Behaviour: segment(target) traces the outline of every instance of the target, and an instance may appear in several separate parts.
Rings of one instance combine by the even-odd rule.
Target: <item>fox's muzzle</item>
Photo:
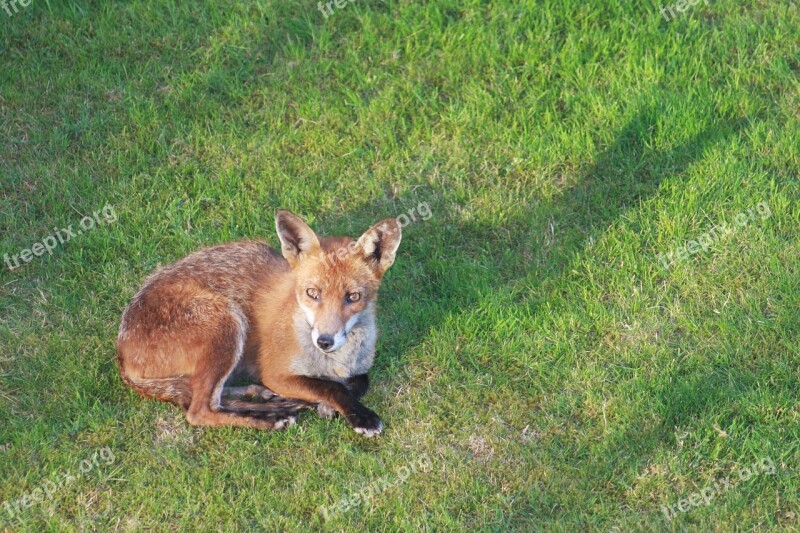
[[[344,328],[334,334],[326,333],[320,334],[316,327],[312,329],[312,342],[321,350],[326,353],[331,353],[341,348],[345,343],[348,331]]]
[[[334,336],[328,335],[320,335],[317,339],[316,343],[318,347],[324,351],[330,350],[334,345]]]
[[[320,333],[317,327],[312,327],[312,341],[319,349],[326,353],[330,353],[339,349],[345,344],[347,337],[358,322],[361,313],[357,313],[351,317],[343,327],[334,333]]]

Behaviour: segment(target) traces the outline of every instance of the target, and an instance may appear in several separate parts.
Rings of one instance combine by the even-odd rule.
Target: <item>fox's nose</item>
[[[317,340],[317,345],[323,350],[327,350],[331,348],[334,344],[334,340],[333,336],[329,335],[320,335]]]

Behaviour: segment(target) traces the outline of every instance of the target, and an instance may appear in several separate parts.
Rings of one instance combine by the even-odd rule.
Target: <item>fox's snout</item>
[[[346,327],[334,332],[320,332],[318,327],[313,327],[311,335],[312,337],[312,341],[318,348],[324,352],[329,353],[333,352],[341,348],[345,343],[348,332]]]
[[[329,309],[325,312],[317,314],[312,310],[306,310],[306,318],[310,320],[309,325],[311,325],[311,336],[313,344],[326,353],[331,353],[336,351],[344,346],[350,333],[358,325],[362,313],[360,310],[355,312],[343,310],[337,310],[333,312]],[[342,320],[347,320],[343,324]]]
[[[317,338],[317,344],[319,348],[326,351],[333,347],[334,343],[334,337],[330,335],[322,335]]]

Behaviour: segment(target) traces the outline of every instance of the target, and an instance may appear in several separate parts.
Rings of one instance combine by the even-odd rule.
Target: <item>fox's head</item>
[[[295,297],[311,328],[312,343],[325,353],[334,352],[344,345],[347,337],[364,313],[372,313],[381,279],[393,262],[401,240],[401,226],[395,218],[388,218],[376,224],[355,241],[346,237],[320,239],[303,220],[285,209],[276,213],[276,229],[281,242],[282,254],[290,265],[295,281]]]

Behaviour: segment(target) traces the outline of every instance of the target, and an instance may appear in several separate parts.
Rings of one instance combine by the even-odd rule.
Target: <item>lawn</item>
[[[709,531],[798,529],[800,521],[800,244],[800,10],[795,2],[717,0],[668,4],[590,0],[404,1],[351,0],[320,9],[314,0],[219,2],[18,0],[0,12],[0,399],[0,531],[309,531]],[[263,239],[278,246],[273,214],[281,207],[301,214],[319,234],[359,235],[379,219],[429,207],[431,216],[407,224],[396,262],[381,286],[378,353],[365,403],[381,415],[386,427],[380,439],[364,439],[339,419],[328,422],[309,412],[285,432],[191,427],[175,406],[143,399],[121,383],[113,347],[122,311],[149,272],[204,246],[239,239]]]

